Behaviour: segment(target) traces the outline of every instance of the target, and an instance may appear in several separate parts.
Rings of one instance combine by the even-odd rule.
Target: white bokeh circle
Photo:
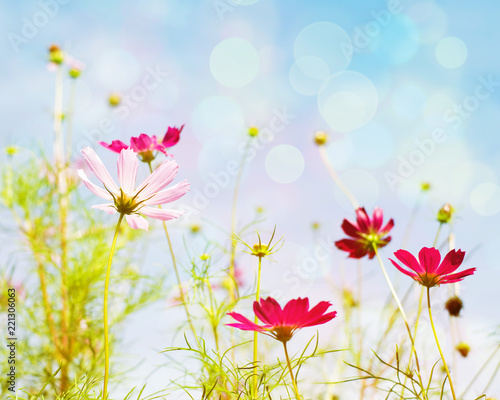
[[[305,165],[305,161],[303,156],[299,149],[290,145],[284,144],[282,145],[278,145],[271,149],[267,155],[265,162],[265,169],[270,178],[279,183],[291,183],[297,180],[303,173]]]
[[[457,68],[463,65],[467,58],[468,52],[466,44],[460,39],[456,37],[446,37],[438,42],[435,53],[436,54],[436,58],[440,65],[446,68],[452,69]]]
[[[310,59],[307,65],[303,65],[304,57],[313,57],[317,60],[322,61],[328,66],[331,75],[345,70],[350,63],[352,58],[352,44],[349,35],[339,26],[330,22],[316,22],[305,27],[298,35],[294,44],[294,55],[299,67],[303,69],[307,72],[306,68],[310,68]]]
[[[222,41],[213,49],[209,59],[210,70],[215,79],[221,84],[228,87],[239,88],[246,86],[253,80],[259,71],[260,65],[260,60],[259,55],[253,45],[244,39],[238,38],[230,38]]]
[[[292,64],[289,73],[289,79],[292,86],[298,93],[305,95],[316,95],[326,79],[330,76],[330,69],[324,60],[314,56],[304,56]]]
[[[378,106],[378,96],[377,91],[373,83],[364,75],[360,73],[352,71],[345,71],[329,78],[322,86],[318,94],[318,107],[321,115],[331,128],[336,131],[344,133],[350,132],[368,123],[374,116]]]
[[[489,182],[485,182],[478,185],[472,190],[470,197],[470,202],[472,207],[477,214],[484,216],[492,216],[500,212],[500,187],[494,183]]]

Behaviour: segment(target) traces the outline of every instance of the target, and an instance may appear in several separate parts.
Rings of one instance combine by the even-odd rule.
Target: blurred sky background
[[[328,155],[341,177],[369,212],[377,205],[396,221],[392,243],[382,252],[386,259],[399,248],[422,182],[431,183],[405,248],[415,253],[423,246],[431,246],[437,227],[434,213],[447,201],[456,208],[456,247],[471,252],[464,265],[477,267],[476,276],[466,279],[461,287],[465,308],[459,334],[477,353],[477,361],[462,367],[462,373],[484,361],[493,342],[488,336],[500,322],[497,287],[500,276],[498,261],[500,197],[499,151],[500,102],[499,1],[465,1],[395,0],[331,1],[223,0],[61,1],[0,2],[1,114],[0,146],[15,144],[35,150],[41,145],[50,152],[53,136],[52,121],[54,74],[47,69],[47,48],[55,43],[86,65],[76,85],[77,98],[73,132],[74,154],[84,145],[92,145],[112,171],[117,156],[96,145],[96,140],[124,140],[142,133],[162,135],[168,125],[185,125],[180,144],[171,150],[180,165],[179,178],[191,180],[192,191],[178,203],[193,210],[191,217],[176,222],[174,233],[180,260],[186,262],[182,246],[182,234],[196,253],[203,252],[202,241],[180,229],[199,222],[206,237],[227,240],[234,179],[227,167],[240,160],[249,125],[261,128],[258,147],[243,176],[238,213],[239,227],[253,220],[257,206],[264,208],[264,237],[277,225],[277,235],[285,235],[286,244],[274,258],[279,262],[263,269],[265,293],[279,294],[284,301],[299,296],[339,301],[324,283],[322,268],[299,270],[318,243],[326,243],[332,253],[325,262],[332,280],[354,287],[356,262],[347,261],[345,253],[331,249],[332,242],[344,236],[339,227],[343,218],[354,216],[350,204],[331,182],[311,137],[317,129],[329,132]],[[135,356],[128,356],[130,365],[144,357],[145,364],[134,372],[133,384],[140,384],[163,358],[156,351],[176,342],[173,325],[183,316],[180,310],[166,309],[166,302],[149,308],[125,327],[124,336]],[[388,293],[375,261],[364,261],[365,299],[379,305]],[[154,250],[146,258],[145,269],[163,268],[168,257],[159,228],[144,238]],[[108,108],[107,97],[116,90],[133,101],[120,112]],[[244,256],[239,259],[247,283],[252,281],[256,261]],[[168,375],[163,369],[154,373],[151,388],[160,388]],[[437,303],[449,297],[446,286],[432,290]],[[98,127],[109,118],[114,127],[105,132]],[[411,282],[398,277],[402,292]],[[310,227],[315,220],[322,225],[316,233]],[[154,88],[145,88],[144,81],[158,83]],[[222,232],[206,219],[225,228]],[[100,201],[89,196],[91,205]],[[435,312],[444,319],[442,308]],[[245,237],[254,241],[255,233]]]

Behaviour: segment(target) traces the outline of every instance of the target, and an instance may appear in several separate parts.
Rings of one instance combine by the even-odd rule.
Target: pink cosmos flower
[[[403,273],[411,277],[422,285],[429,288],[437,285],[457,282],[462,280],[467,276],[474,274],[476,268],[467,269],[460,272],[454,273],[462,263],[466,252],[459,250],[451,250],[445,257],[441,263],[441,256],[439,250],[432,248],[423,247],[419,253],[419,261],[410,253],[405,250],[399,250],[394,253],[395,257],[405,266],[411,270],[409,271],[403,268],[390,258],[390,260],[395,267]]]
[[[383,210],[377,207],[374,208],[373,215],[371,220],[363,207],[356,209],[357,222],[351,222],[346,219],[343,219],[342,228],[345,233],[353,239],[343,239],[335,242],[335,245],[341,250],[349,252],[349,257],[358,259],[367,255],[371,259],[375,256],[374,245],[378,248],[384,247],[390,242],[391,237],[387,235],[394,225],[394,221],[392,218],[382,229],[383,219]]]
[[[124,215],[127,222],[132,229],[148,229],[148,223],[141,215],[166,221],[177,218],[185,212],[180,211],[154,208],[149,206],[155,206],[172,202],[183,196],[189,189],[189,183],[185,180],[163,191],[161,190],[171,183],[177,174],[178,164],[172,160],[166,160],[136,189],[134,189],[138,166],[137,154],[131,149],[123,149],[118,158],[118,177],[120,188],[116,185],[97,154],[90,147],[85,147],[82,151],[85,160],[91,170],[103,184],[105,189],[100,188],[91,182],[83,170],[78,170],[79,175],[89,190],[98,196],[112,202],[93,206],[110,214],[117,213]]]
[[[253,307],[255,314],[265,325],[258,325],[248,319],[239,313],[232,312],[227,314],[234,318],[239,323],[226,324],[228,325],[243,330],[260,332],[272,337],[284,343],[290,340],[295,332],[300,328],[323,324],[335,318],[337,312],[335,311],[325,314],[326,310],[331,306],[331,302],[322,301],[309,310],[309,302],[308,298],[300,298],[289,301],[283,310],[275,299],[269,297],[266,299],[260,299],[260,303],[255,301]]]
[[[154,160],[157,154],[153,152],[161,152],[167,156],[168,156],[167,149],[177,144],[180,138],[180,134],[184,126],[183,124],[180,128],[173,127],[169,127],[161,142],[159,142],[156,136],[149,136],[143,133],[137,137],[132,137],[130,141],[130,147],[138,154],[142,161],[148,163]],[[115,152],[120,153],[122,149],[126,149],[130,148],[126,144],[119,140],[113,140],[110,145],[104,142],[98,142],[103,146]]]

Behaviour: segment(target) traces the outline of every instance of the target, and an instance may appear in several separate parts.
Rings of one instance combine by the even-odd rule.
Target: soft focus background
[[[188,260],[182,240],[195,256],[204,252],[202,239],[189,233],[190,224],[199,224],[207,238],[227,241],[235,176],[231,165],[240,161],[250,125],[260,129],[243,177],[238,208],[239,227],[253,220],[259,206],[266,221],[261,225],[266,238],[276,223],[278,236],[285,235],[285,247],[274,257],[279,263],[266,263],[263,272],[263,291],[285,300],[300,296],[340,302],[325,280],[326,273],[336,285],[356,286],[356,265],[331,244],[342,237],[340,221],[354,216],[350,205],[329,179],[312,138],[317,129],[329,132],[328,155],[339,174],[367,210],[379,205],[396,223],[391,244],[382,251],[385,259],[402,246],[403,237],[422,182],[429,182],[432,189],[420,198],[422,205],[405,248],[414,252],[432,244],[437,228],[435,213],[447,201],[456,208],[456,247],[467,251],[466,267],[477,266],[477,273],[460,286],[466,309],[458,324],[460,337],[471,345],[474,361],[458,365],[459,373],[469,377],[489,355],[495,341],[490,335],[500,323],[497,290],[500,272],[498,261],[500,200],[499,148],[500,104],[499,2],[491,1],[365,0],[361,1],[193,0],[93,1],[43,0],[1,3],[0,78],[0,146],[17,145],[36,151],[41,147],[51,153],[54,74],[47,69],[47,48],[56,43],[86,66],[76,84],[77,96],[73,135],[74,161],[83,145],[91,145],[113,170],[116,156],[97,145],[97,141],[127,140],[141,133],[163,135],[168,125],[186,125],[179,144],[171,150],[180,166],[179,178],[192,181],[192,191],[177,204],[189,214],[172,225],[177,254],[184,266]],[[155,305],[123,327],[125,365],[132,367],[130,387],[147,381],[151,391],[158,389],[175,376],[157,351],[183,340],[174,327],[184,317],[180,308],[170,308],[172,293],[166,293],[164,302]],[[374,261],[364,261],[364,300],[375,312],[389,294]],[[164,269],[169,257],[160,228],[143,234],[148,253],[143,266],[146,270]],[[450,329],[441,304],[449,295],[446,286],[432,290],[442,331]],[[256,262],[243,255],[237,259],[250,292]],[[107,102],[110,92],[120,92],[125,102],[120,109],[111,109]],[[342,316],[320,331],[332,336],[342,325]],[[411,283],[390,267],[402,293]],[[2,254],[8,254],[12,237],[2,233]],[[317,261],[317,248],[326,250],[328,257]],[[220,269],[228,262],[214,250],[214,259],[221,259]],[[18,271],[20,279],[30,280],[26,272]],[[311,227],[314,221],[321,225],[315,232]],[[100,201],[89,196],[89,206]],[[366,324],[377,329],[377,319]],[[255,234],[245,236],[253,244]],[[114,220],[110,218],[110,236]]]

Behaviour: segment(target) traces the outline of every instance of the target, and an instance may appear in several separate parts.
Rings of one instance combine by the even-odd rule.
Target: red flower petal
[[[357,225],[359,226],[361,232],[364,233],[369,233],[369,228],[371,224],[371,222],[367,214],[365,209],[362,207],[356,210],[357,221]]]
[[[361,238],[360,230],[356,224],[352,223],[346,219],[344,219],[342,223],[341,227],[345,234],[352,237],[357,238]]]
[[[445,257],[441,263],[437,271],[436,272],[441,275],[444,274],[449,274],[455,271],[462,263],[466,253],[460,250],[456,251],[457,250],[450,250]]]
[[[457,282],[463,280],[466,276],[473,275],[476,270],[476,268],[470,268],[457,273],[451,274],[444,277],[439,283],[440,284]]]
[[[183,124],[180,128],[172,127],[168,127],[167,131],[162,141],[162,144],[167,148],[171,147],[178,143],[178,142],[180,138],[180,134],[184,128]]]
[[[406,266],[414,271],[418,274],[423,273],[425,273],[425,269],[421,266],[413,255],[409,252],[405,250],[400,249],[394,253],[395,257]]]
[[[419,253],[419,260],[423,270],[430,274],[436,274],[438,269],[441,258],[439,250],[432,248],[423,247]]]
[[[303,299],[299,298],[295,299],[289,301],[284,308],[282,314],[282,323],[285,325],[295,325],[296,321],[300,321],[308,312],[309,308],[309,302],[308,298]]]
[[[122,149],[127,149],[130,147],[126,145],[126,144],[119,140],[113,140],[110,145],[104,142],[99,142],[99,144],[108,149],[117,153],[120,153]]]
[[[379,231],[381,226],[382,226],[383,220],[383,211],[381,208],[377,207],[375,207],[373,212],[372,221],[372,226],[374,230],[374,231],[378,232]]]

